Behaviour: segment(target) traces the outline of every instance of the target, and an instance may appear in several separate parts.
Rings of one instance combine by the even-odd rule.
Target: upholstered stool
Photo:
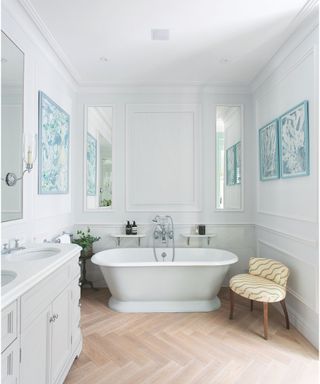
[[[286,328],[289,329],[289,320],[285,302],[287,280],[289,275],[289,270],[286,266],[279,262],[271,259],[259,258],[250,258],[249,265],[249,273],[236,275],[232,277],[229,284],[230,290],[230,319],[233,319],[234,303],[234,293],[251,300],[251,311],[253,311],[253,301],[263,302],[264,322],[264,338],[268,340],[268,303],[280,302],[284,312],[286,323]]]

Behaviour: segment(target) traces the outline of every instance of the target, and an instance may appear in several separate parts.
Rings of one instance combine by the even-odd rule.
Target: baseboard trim
[[[291,307],[293,306],[288,305],[287,301],[286,300],[286,305],[289,316],[290,323],[316,348],[319,352],[319,336],[315,330],[319,328],[315,324],[312,328],[308,325],[307,325],[303,318]],[[277,306],[274,306],[279,313],[283,314],[283,313],[281,308]]]

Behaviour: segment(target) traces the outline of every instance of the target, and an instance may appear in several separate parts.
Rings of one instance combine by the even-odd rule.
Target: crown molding
[[[20,4],[33,22],[36,26],[43,37],[49,45],[76,84],[79,85],[81,76],[74,66],[72,64],[62,48],[57,41],[53,36],[30,1],[31,0],[18,0]]]
[[[70,61],[68,56],[49,30],[32,4],[29,0],[17,0],[28,15],[66,70],[77,86],[79,93],[165,93],[182,93],[180,92],[191,93],[220,94],[253,94],[267,78],[272,71],[284,60],[283,47],[291,40],[293,35],[301,34],[301,25],[304,32],[303,37],[300,37],[300,42],[318,25],[318,21],[317,17],[319,9],[319,0],[309,0],[294,18],[286,30],[291,34],[281,47],[251,81],[244,83],[214,83],[188,82],[182,83],[164,82],[144,84],[138,83],[127,84],[83,81],[79,72]],[[284,51],[288,52],[288,48]],[[295,45],[291,50],[298,44]]]
[[[280,47],[266,64],[251,81],[250,86],[251,92],[254,94],[260,87],[285,60],[291,53],[295,49],[319,26],[319,7],[318,0],[309,0],[292,21],[286,30],[290,32],[288,37]]]
[[[18,0],[19,3],[33,22],[41,34],[55,54],[77,86],[79,92],[112,93],[154,93],[158,92],[163,93],[169,92],[178,93],[182,92],[191,93],[226,94],[245,94],[250,93],[250,86],[246,83],[204,83],[195,81],[179,83],[180,82],[157,82],[144,84],[138,83],[125,83],[125,84],[105,82],[83,81],[80,74],[71,62],[68,56],[54,37],[32,4],[29,0]]]

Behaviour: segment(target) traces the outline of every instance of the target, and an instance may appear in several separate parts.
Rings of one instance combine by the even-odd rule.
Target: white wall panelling
[[[241,212],[215,212],[215,108],[217,104],[243,105],[244,115],[244,148],[251,148],[254,144],[252,99],[250,95],[236,89],[234,94],[230,94],[230,89],[207,92],[202,92],[199,88],[193,90],[181,88],[179,93],[177,88],[164,88],[151,88],[147,91],[136,88],[130,90],[126,88],[121,92],[110,93],[106,90],[93,92],[82,91],[78,94],[77,127],[83,126],[83,111],[85,105],[114,105],[113,149],[114,153],[113,182],[115,197],[111,212],[91,212],[83,210],[83,198],[81,192],[74,195],[74,209],[77,223],[121,223],[128,219],[136,219],[138,223],[150,223],[156,211],[171,211],[175,223],[253,223],[254,173],[249,171],[244,178],[244,202],[245,210]],[[195,190],[195,195],[191,196],[191,186],[181,191],[180,196],[184,204],[167,204],[172,199],[177,199],[169,189],[178,187],[176,181],[170,181],[167,174],[162,173],[162,182],[168,185],[168,190],[161,197],[147,184],[153,177],[154,167],[158,167],[161,162],[168,167],[166,155],[173,157],[170,135],[177,141],[178,128],[172,128],[172,116],[178,119],[177,123],[181,124],[183,118],[187,118],[188,124],[189,136],[184,137],[184,145],[179,148],[189,153],[186,162],[194,163],[196,170],[193,176],[186,172],[191,165],[183,170],[184,182],[190,183]],[[132,137],[132,115],[134,110],[145,112],[151,111],[158,108],[157,120],[151,124],[159,124],[160,118],[165,122],[162,130],[158,128],[153,134],[159,134],[158,141],[163,153],[155,159],[144,166],[144,171],[137,175],[140,182],[137,191],[133,190],[134,174],[132,174]],[[77,151],[74,160],[73,189],[82,192],[83,168],[78,165],[83,163],[82,154]],[[147,156],[152,156],[147,137],[139,142],[135,141],[134,145],[142,144],[140,161],[147,161]],[[253,163],[254,153],[244,150],[244,164]],[[74,139],[74,147],[82,147],[83,134],[79,129],[78,134]],[[194,133],[194,156],[190,153],[191,137]],[[149,204],[141,205],[141,194]],[[191,114],[195,119],[191,126]],[[152,192],[150,197],[146,192]]]
[[[317,149],[311,145],[317,141],[317,135],[315,127],[317,108],[314,103],[314,85],[315,73],[317,70],[314,60],[315,51],[312,44],[311,48],[300,49],[287,58],[282,65],[286,67],[285,73],[280,75],[277,74],[273,77],[278,80],[268,82],[267,89],[257,96],[256,103],[257,126],[261,127],[273,119],[278,117],[300,101],[305,100],[309,100],[309,110],[310,160],[311,177],[299,178],[294,178],[289,181],[282,179],[271,182],[267,182],[259,183],[259,192],[257,196],[258,213],[265,213],[304,221],[317,222],[317,199],[318,195],[317,190],[317,179],[316,177],[318,169],[317,160]],[[264,197],[273,195],[277,195],[277,199],[270,199]],[[312,36],[304,44],[312,43]]]
[[[25,53],[24,122],[24,131],[37,134],[38,128],[38,90],[42,90],[59,105],[71,115],[71,138],[73,129],[73,112],[75,96],[73,82],[63,66],[52,51],[42,36],[16,0],[3,2],[2,7],[2,29],[20,48]],[[38,167],[35,163],[34,171],[24,176],[23,187],[24,191],[23,202],[24,211],[22,220],[9,222],[2,225],[2,241],[15,237],[21,237],[29,241],[52,237],[63,230],[69,228],[73,223],[71,208],[71,189],[68,195],[38,195],[37,181]]]
[[[269,241],[261,240],[262,234],[258,236],[257,253],[259,257],[273,258],[282,262],[290,268],[290,274],[288,282],[287,295],[286,299],[290,320],[295,327],[317,348],[319,339],[319,310],[318,306],[319,298],[318,268],[312,263],[308,263],[308,257],[303,261],[302,259],[305,253],[301,254],[299,250],[291,254],[286,250],[274,245],[274,242],[270,243]],[[313,249],[314,258],[318,257],[317,249]],[[275,307],[282,313],[280,306]],[[283,243],[287,243],[287,240],[282,239]],[[278,237],[282,238],[280,232]],[[300,249],[299,244],[296,244]]]
[[[177,105],[157,104],[126,105],[126,203],[128,211],[200,211],[199,197],[201,184],[200,147],[201,129],[199,111],[199,106],[183,104]]]
[[[319,195],[318,182],[319,163],[318,142],[318,110],[318,19],[317,15],[300,27],[298,31],[291,37],[259,76],[254,85],[255,89],[254,94],[256,118],[256,171],[258,175],[258,129],[279,116],[303,100],[308,100],[309,104],[310,176],[290,179],[281,179],[265,182],[261,182],[257,176],[256,193],[257,197],[256,216],[256,229],[257,251],[260,256],[280,260],[289,267],[291,272],[288,282],[288,293],[287,298],[289,315],[294,325],[318,348],[319,320],[319,292],[318,203]]]

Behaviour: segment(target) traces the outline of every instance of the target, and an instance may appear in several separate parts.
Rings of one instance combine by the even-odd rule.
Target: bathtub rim
[[[135,251],[145,249],[152,251],[152,247],[146,247],[142,248],[114,248],[106,250],[101,251],[94,254],[91,259],[92,263],[101,267],[113,267],[117,268],[126,267],[131,267],[135,268],[140,267],[161,267],[159,266],[168,267],[186,267],[221,266],[231,265],[236,263],[240,260],[238,256],[232,252],[227,250],[216,248],[207,248],[209,250],[213,250],[222,251],[227,254],[228,258],[229,259],[217,261],[173,261],[166,262],[160,261],[136,262],[132,261],[128,262],[117,262],[113,261],[111,262],[98,260],[96,259],[100,258],[102,253],[112,252],[113,251],[122,249],[128,251],[134,249]],[[205,250],[206,248],[184,248],[180,247],[177,249],[184,249]]]

